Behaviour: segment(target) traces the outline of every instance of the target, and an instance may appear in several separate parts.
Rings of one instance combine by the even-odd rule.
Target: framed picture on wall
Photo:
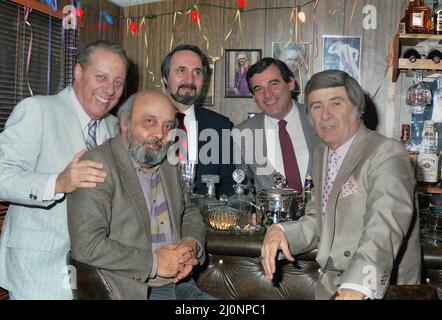
[[[323,49],[322,70],[336,69],[346,72],[354,78],[361,84],[361,76],[360,72],[361,68],[361,37],[347,36],[323,36]]]
[[[197,105],[212,106],[214,105],[215,89],[214,83],[215,81],[215,64],[212,59],[209,58],[209,68],[207,76],[204,82],[203,88],[200,96],[196,102]]]
[[[301,42],[272,42],[272,54],[273,58],[281,60],[286,63],[289,68],[293,73],[295,78],[296,84],[295,92],[302,93],[304,90],[305,85],[309,78],[311,73],[311,57],[311,43]]]
[[[252,96],[248,88],[246,76],[249,66],[261,59],[262,51],[261,49],[225,49],[225,96],[227,98],[251,98]]]

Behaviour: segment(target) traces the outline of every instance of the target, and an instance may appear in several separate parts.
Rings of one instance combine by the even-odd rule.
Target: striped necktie
[[[92,148],[97,146],[96,136],[97,122],[96,120],[91,120],[88,124],[88,133],[86,142],[86,146],[87,150],[90,150]]]
[[[178,157],[181,162],[187,162],[188,158],[188,150],[187,131],[184,122],[185,114],[177,111],[176,116],[177,117],[179,122],[178,127],[178,129],[183,130],[178,134],[177,138],[178,144],[179,142],[177,153]]]
[[[289,188],[291,188],[299,192],[302,192],[302,184],[298,165],[296,156],[292,142],[290,137],[286,129],[287,122],[285,120],[281,120],[278,122],[279,128],[279,137],[282,155],[286,181]]]

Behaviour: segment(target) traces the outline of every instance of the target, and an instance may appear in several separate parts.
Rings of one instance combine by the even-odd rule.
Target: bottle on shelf
[[[442,1],[440,0],[433,0],[433,33],[436,34],[442,34]]]
[[[406,99],[406,104],[411,106],[409,111],[413,114],[419,114],[424,113],[426,105],[430,105],[432,102],[432,93],[430,88],[423,80],[423,75],[422,71],[416,71],[412,86],[407,90]]]
[[[411,63],[414,63],[416,60],[421,58],[421,56],[417,50],[413,49],[408,49],[403,53],[402,58],[408,59]]]
[[[407,14],[406,25],[407,33],[431,33],[431,25],[432,9],[424,4],[424,0],[410,0],[407,10]]]
[[[432,120],[426,120],[424,123],[424,127],[422,133],[422,141],[417,158],[417,180],[420,185],[427,186],[435,186],[438,181],[438,169],[439,153],[437,149],[437,134]]]
[[[414,148],[411,144],[410,135],[410,125],[408,124],[402,124],[401,133],[401,141],[405,147],[409,156],[410,161],[412,165],[414,172],[416,168],[416,158],[417,154],[416,149],[418,148]]]
[[[439,64],[442,59],[442,53],[438,50],[433,50],[429,52],[427,56],[427,59],[431,59],[434,63]],[[442,16],[441,17],[442,19]]]

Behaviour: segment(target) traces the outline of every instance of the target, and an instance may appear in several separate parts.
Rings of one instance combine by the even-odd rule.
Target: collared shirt
[[[86,144],[88,133],[88,124],[91,119],[86,113],[80,103],[72,87],[68,87],[69,92],[73,103],[74,109],[78,117],[82,129],[83,139]],[[56,180],[59,174],[55,174],[50,177],[47,182],[42,198],[43,201],[55,201],[61,199],[64,195],[64,193],[55,193]],[[97,124],[96,137],[97,145],[101,144],[108,138],[108,131],[105,122],[97,119]]]
[[[367,298],[372,299],[374,298],[374,293],[372,289],[363,286],[358,284],[350,283],[343,283],[339,288],[339,290],[344,289],[350,289],[358,291],[363,293]],[[339,156],[337,164],[338,172],[345,158],[354,139],[355,135],[353,135],[349,140],[335,150],[334,150]],[[330,148],[328,148],[328,159],[329,161],[331,151],[330,153]]]
[[[152,191],[152,181],[159,176],[159,164],[146,174],[142,169],[141,166],[138,165],[133,161],[137,176],[142,188],[147,208],[149,213],[153,214],[155,203],[159,200],[154,197]],[[156,250],[168,244],[175,243],[176,241],[174,234],[173,234],[170,222],[170,213],[169,216],[169,220],[165,227],[162,230],[165,236],[165,241],[160,243],[151,242],[152,255],[153,259],[152,268],[150,273],[149,278],[157,279],[161,285],[171,282],[170,280],[158,280],[161,278],[156,276],[157,272],[158,264],[157,257],[155,253]],[[151,226],[154,221],[152,221],[152,216],[150,216]],[[160,182],[162,184],[161,179]]]
[[[309,151],[303,130],[298,108],[294,101],[291,110],[284,119],[287,123],[286,127],[292,142],[296,157],[299,169],[301,180],[302,182],[307,173],[309,158]],[[279,138],[279,131],[278,120],[265,115],[264,125],[267,149],[267,158],[277,172],[279,172],[285,176],[285,173],[281,148]]]
[[[183,112],[186,115],[184,119],[184,124],[186,128],[187,133],[188,153],[189,160],[194,161],[198,161],[198,125],[196,119],[195,113],[195,109],[194,105],[193,105]]]

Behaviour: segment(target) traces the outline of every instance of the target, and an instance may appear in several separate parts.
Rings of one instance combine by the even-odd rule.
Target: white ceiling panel
[[[162,1],[166,1],[164,0],[108,0],[108,1],[121,7],[126,7],[144,4]]]

